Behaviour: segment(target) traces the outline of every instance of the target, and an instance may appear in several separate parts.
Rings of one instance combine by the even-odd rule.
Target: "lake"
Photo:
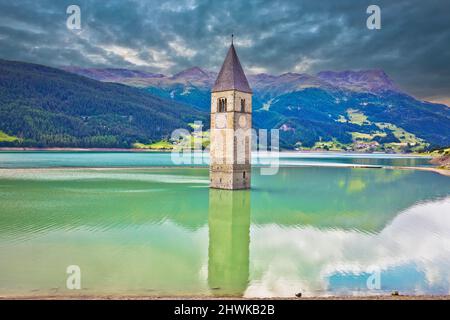
[[[205,164],[194,166],[173,166],[168,153],[0,152],[0,295],[38,296],[49,295],[241,296],[248,297],[292,297],[299,291],[308,296],[389,294],[395,290],[403,294],[450,294],[450,178],[433,172],[394,167],[429,166],[427,158],[413,156],[316,153],[285,153],[280,160],[281,167],[276,175],[261,175],[257,165],[252,171],[252,191],[232,191],[212,190],[208,188],[208,169]],[[69,265],[78,265],[81,271],[81,290],[66,289],[67,269]]]

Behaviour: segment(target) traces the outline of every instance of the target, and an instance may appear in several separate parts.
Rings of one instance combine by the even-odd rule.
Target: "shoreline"
[[[169,153],[173,151],[173,149],[149,149],[141,148],[143,149],[135,148],[75,148],[53,147],[48,148],[28,147],[0,147],[0,152],[19,152],[23,151],[48,152],[113,152],[158,152]],[[417,153],[396,153],[374,152],[343,151],[333,150],[280,150],[279,153],[306,153],[304,154],[313,153],[327,153],[334,154],[338,153],[347,154],[357,154],[361,155],[365,154],[372,155],[387,155],[404,156],[427,157],[431,159],[434,158],[430,155]],[[194,152],[196,150],[191,150]]]
[[[51,148],[46,148],[24,147],[0,147],[0,152],[14,152],[29,151],[33,152],[33,151],[37,152],[41,151],[42,152],[83,152],[170,152],[173,150],[163,149],[140,149],[134,148],[136,149],[130,148],[57,148],[59,147]]]
[[[127,166],[105,167],[91,167],[75,166],[71,167],[67,166],[41,167],[0,167],[0,170],[100,170],[140,170],[163,169],[208,169],[208,165],[200,166],[194,166],[190,165],[182,166],[173,166],[162,165],[158,166]],[[384,166],[354,165],[347,165],[343,166],[333,165],[321,166],[323,165],[305,164],[307,165],[295,166],[285,166],[281,165],[280,168],[288,168],[295,167],[293,168],[311,167],[318,168],[322,167],[333,168],[341,168],[364,169],[375,169],[398,170],[415,170],[433,172],[445,176],[450,177],[450,170],[436,167],[420,167],[398,166]],[[255,165],[254,169],[263,168]]]
[[[268,297],[264,298],[260,297],[249,298],[236,296],[204,296],[200,295],[180,296],[157,296],[135,295],[117,295],[111,294],[113,295],[0,295],[0,300],[146,300],[150,301],[159,300],[179,300],[183,301],[220,300],[224,301],[229,300],[259,301],[282,300],[304,301],[333,300],[416,300],[450,300],[450,295],[366,295],[325,296],[319,296],[303,297],[299,298],[295,297]]]
[[[402,166],[396,167],[386,167],[388,166],[382,168],[386,169],[390,169],[411,170],[416,170],[434,172],[440,174],[444,176],[449,176],[450,178],[450,170],[446,169],[439,168],[435,167],[406,167]]]

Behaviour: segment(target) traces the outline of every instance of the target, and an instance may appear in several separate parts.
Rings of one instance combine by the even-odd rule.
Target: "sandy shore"
[[[393,170],[397,169],[406,170],[414,170],[429,171],[433,172],[446,176],[450,176],[450,170],[432,167],[403,167],[399,166],[401,167],[382,167],[388,169],[393,169]]]
[[[309,297],[303,297],[299,298],[293,297],[252,298],[234,297],[193,296],[160,296],[110,295],[41,295],[5,296],[0,296],[0,300],[253,300],[296,300],[300,301],[305,300],[450,300],[450,295],[387,295],[365,296],[341,296]]]

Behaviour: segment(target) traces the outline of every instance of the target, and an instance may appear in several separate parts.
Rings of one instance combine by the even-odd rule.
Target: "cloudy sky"
[[[0,58],[38,63],[54,66],[69,65],[87,67],[123,67],[172,74],[192,66],[197,66],[217,71],[225,55],[231,33],[235,33],[235,43],[242,62],[248,73],[265,72],[275,74],[290,72],[314,73],[325,70],[367,69],[372,68],[382,69],[402,88],[419,98],[450,103],[450,1],[446,0],[338,0],[288,0],[282,1],[244,0],[170,0],[89,0],[0,0]],[[70,30],[66,27],[67,7],[76,3],[81,9],[81,31]],[[367,8],[372,3],[381,7],[381,30],[369,30],[366,26]]]

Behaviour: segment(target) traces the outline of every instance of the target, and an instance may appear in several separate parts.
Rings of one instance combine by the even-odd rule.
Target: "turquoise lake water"
[[[0,152],[0,168],[79,167],[143,167],[166,166],[208,166],[209,160],[208,153],[195,158],[195,154],[190,157],[187,157],[185,162],[180,164],[175,164],[171,157],[171,153],[165,152]],[[424,167],[431,166],[429,163],[430,157],[423,157],[404,155],[366,154],[336,153],[324,153],[316,152],[310,153],[288,152],[283,152],[278,154],[278,163],[283,166],[305,166],[309,165],[320,166],[345,166],[349,165],[360,166],[419,166]],[[269,154],[259,157],[253,156],[253,164],[257,166],[269,165],[277,159]]]
[[[450,178],[433,172],[414,170],[357,167],[362,166],[429,166],[428,159],[388,155],[315,154],[285,154],[280,160],[281,166],[276,175],[262,175],[259,167],[253,169],[251,191],[229,191],[208,189],[208,169],[203,165],[192,167],[172,166],[169,153],[138,153],[2,152],[0,159],[0,295],[170,295],[189,295],[263,297],[291,297],[301,291],[305,296],[387,294],[395,290],[403,294],[450,294]],[[81,271],[81,290],[69,290],[66,286],[68,265],[78,265]]]

